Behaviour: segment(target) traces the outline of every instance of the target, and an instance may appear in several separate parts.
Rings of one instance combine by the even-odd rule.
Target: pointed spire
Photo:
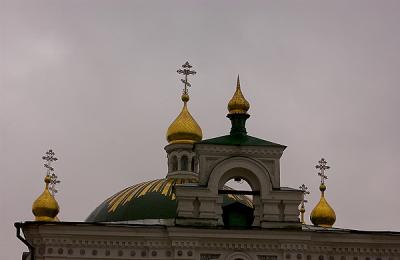
[[[35,221],[59,221],[57,215],[59,212],[59,205],[55,199],[54,194],[58,191],[55,189],[55,185],[60,182],[57,177],[54,173],[54,169],[51,165],[51,163],[57,160],[54,153],[51,149],[45,153],[47,154],[41,158],[47,162],[43,166],[48,170],[44,179],[45,184],[45,188],[41,195],[35,200],[32,206],[32,211],[35,217]]]
[[[313,224],[317,226],[326,227],[332,227],[336,220],[336,215],[333,209],[328,203],[325,198],[325,192],[326,188],[325,181],[327,177],[324,171],[330,169],[330,166],[328,166],[326,161],[323,157],[318,163],[320,163],[315,167],[319,170],[318,175],[321,179],[319,188],[321,192],[320,200],[312,211],[310,215],[310,219]]]
[[[228,104],[228,108],[229,114],[247,114],[248,109],[249,111],[250,106],[249,102],[246,100],[241,90],[239,73],[237,79],[236,90],[233,96],[229,102]]]
[[[249,102],[245,99],[241,90],[239,74],[238,73],[236,88],[235,92],[228,104],[228,110],[229,112],[227,116],[231,121],[231,128],[230,135],[240,136],[244,136],[247,134],[246,127],[246,120],[251,116],[247,112],[250,107]]]

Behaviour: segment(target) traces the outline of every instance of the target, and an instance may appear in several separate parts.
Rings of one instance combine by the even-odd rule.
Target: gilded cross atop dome
[[[180,81],[184,83],[184,87],[183,92],[181,98],[184,103],[183,107],[180,113],[176,119],[172,122],[167,131],[167,140],[170,144],[175,143],[189,143],[189,144],[200,141],[202,138],[202,131],[200,127],[190,113],[187,106],[187,102],[189,101],[188,87],[191,87],[191,85],[188,81],[188,76],[196,74],[196,71],[190,69],[193,67],[187,62],[182,65],[182,69],[178,69],[177,72],[178,74],[182,74],[186,77]]]
[[[333,209],[328,203],[325,198],[325,192],[326,188],[325,181],[327,178],[325,171],[331,168],[327,165],[327,161],[323,158],[317,162],[319,163],[315,167],[321,171],[317,172],[321,179],[319,188],[321,192],[320,200],[311,213],[310,216],[311,221],[314,225],[324,227],[332,227],[336,220],[336,215]]]
[[[59,159],[55,157],[55,154],[52,149],[49,149],[43,157],[42,155],[42,159],[46,161],[45,162],[44,166],[47,170],[46,177],[48,177],[50,178],[49,189],[54,197],[55,193],[59,192],[58,191],[55,186],[59,183],[60,183],[60,180],[58,180],[58,176],[54,173],[54,168],[50,165],[54,162],[58,160]]]
[[[309,190],[308,192],[308,187],[304,184],[303,184],[298,188],[303,192],[304,196],[301,202],[302,207],[304,207],[304,204],[308,202],[305,198],[306,195],[310,194]]]
[[[191,85],[188,81],[188,75],[195,75],[196,73],[196,71],[190,69],[193,67],[190,65],[188,61],[186,61],[186,63],[182,65],[182,69],[178,69],[177,72],[178,74],[182,74],[186,77],[183,79],[181,79],[181,82],[184,83],[183,95],[188,95],[188,87],[191,87]]]
[[[35,200],[32,206],[32,211],[35,217],[35,221],[58,221],[57,215],[59,212],[59,206],[57,202],[54,197],[54,196],[57,191],[55,185],[59,183],[58,177],[54,172],[54,168],[52,167],[52,163],[58,160],[55,156],[55,153],[50,148],[42,158],[45,161],[44,166],[46,169],[46,175],[44,179],[45,184],[45,188],[41,195]]]
[[[331,169],[329,168],[331,167],[327,165],[327,161],[323,158],[320,158],[322,159],[318,161],[319,164],[315,166],[316,168],[320,170],[320,172],[318,172],[318,174],[321,178],[321,185],[323,185],[324,184],[326,179],[328,179],[327,175],[325,174],[325,170]]]
[[[305,203],[309,202],[305,199],[306,194],[307,195],[311,193],[308,191],[308,187],[304,184],[302,184],[299,188],[303,193],[303,197],[300,205],[301,221],[302,224],[305,224],[304,216],[305,210]]]

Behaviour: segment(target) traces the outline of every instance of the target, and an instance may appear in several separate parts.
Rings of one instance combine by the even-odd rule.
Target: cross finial
[[[188,81],[188,75],[192,75],[196,74],[196,71],[190,69],[193,67],[190,65],[188,61],[186,63],[182,65],[182,69],[177,70],[178,75],[179,74],[183,74],[185,77],[184,79],[181,79],[181,82],[184,83],[184,87],[183,94],[187,95],[188,93],[188,88],[186,87],[191,87],[191,85]]]
[[[42,158],[44,161],[45,159],[44,167],[47,169],[46,176],[50,178],[50,182],[49,189],[52,193],[53,197],[58,191],[55,187],[56,183],[57,184],[61,182],[57,179],[59,177],[54,173],[54,169],[51,165],[53,161],[54,162],[58,160],[59,159],[55,157],[55,154],[52,149],[49,149]]]
[[[307,195],[311,193],[308,191],[308,187],[304,184],[302,184],[299,188],[303,193],[303,198],[301,202],[301,206],[304,207],[304,203],[305,203],[309,202],[305,199],[306,194]]]
[[[309,202],[305,199],[306,194],[307,195],[311,193],[308,191],[308,187],[303,184],[298,188],[303,192],[303,197],[300,206],[301,219],[300,220],[302,224],[305,224],[304,216],[305,210],[305,203]]]
[[[328,178],[325,173],[325,169],[326,170],[330,169],[330,166],[327,165],[327,161],[323,158],[320,158],[322,159],[318,161],[319,164],[315,166],[316,168],[320,170],[320,172],[318,172],[318,176],[322,177],[321,178],[321,184],[324,184],[326,179]]]

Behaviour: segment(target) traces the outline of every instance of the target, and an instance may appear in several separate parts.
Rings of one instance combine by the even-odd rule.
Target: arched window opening
[[[172,161],[171,165],[172,163],[172,171],[177,171],[178,169],[178,161],[177,156],[174,155],[171,160]]]
[[[223,210],[222,219],[223,217],[224,226],[227,228],[247,228],[251,227],[254,219],[254,215],[253,196],[258,192],[254,192],[249,184],[246,180],[241,177],[234,177],[227,181],[219,192],[223,197],[222,212]]]
[[[252,202],[253,197],[252,193],[252,189],[248,182],[244,179],[240,177],[236,177],[229,180],[225,183],[225,186],[229,187],[237,191],[243,191],[243,193],[249,193],[244,195],[245,196],[249,198]]]
[[[181,170],[184,171],[188,171],[188,157],[185,155],[184,154],[181,158]]]

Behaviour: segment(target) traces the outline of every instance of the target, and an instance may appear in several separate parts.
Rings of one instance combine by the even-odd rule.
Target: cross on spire
[[[325,170],[331,169],[329,168],[331,167],[327,165],[327,161],[323,158],[320,158],[322,159],[318,161],[319,164],[315,166],[316,168],[320,170],[320,172],[318,172],[318,176],[322,177],[321,178],[321,184],[324,184],[326,179],[328,178],[326,174],[325,175]]]
[[[192,75],[196,74],[196,71],[192,70],[189,70],[193,67],[189,64],[188,60],[186,63],[182,65],[182,69],[177,70],[177,73],[185,75],[185,78],[180,80],[182,81],[180,82],[184,83],[184,87],[183,94],[188,94],[188,88],[186,87],[191,87],[191,85],[188,81],[188,75]]]
[[[301,206],[304,207],[304,203],[305,203],[309,202],[305,199],[306,194],[307,195],[311,193],[308,191],[308,187],[304,184],[303,184],[298,188],[303,192],[303,196],[304,195],[302,200],[301,202]]]
[[[305,200],[305,196],[311,193],[308,191],[308,187],[303,184],[298,188],[302,191],[303,195],[303,197],[301,202],[299,212],[300,210],[301,217],[300,215],[301,219],[300,220],[302,224],[306,224],[304,219],[305,207],[305,203],[309,201]]]
[[[51,165],[53,161],[54,162],[58,160],[59,159],[55,157],[55,154],[52,149],[49,149],[43,157],[42,155],[42,159],[45,160],[44,167],[47,169],[46,176],[50,178],[49,189],[52,193],[53,197],[58,191],[55,187],[56,183],[57,184],[61,182],[57,179],[59,177],[54,173],[54,169]]]

